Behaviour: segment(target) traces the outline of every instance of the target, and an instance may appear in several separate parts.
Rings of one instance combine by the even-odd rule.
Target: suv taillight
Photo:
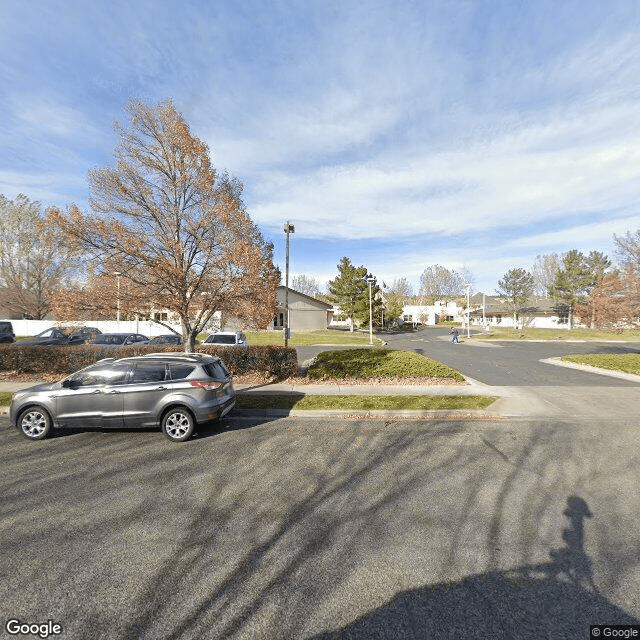
[[[223,384],[222,382],[214,381],[202,381],[194,380],[190,382],[191,386],[201,388],[207,391],[215,390],[220,388]]]

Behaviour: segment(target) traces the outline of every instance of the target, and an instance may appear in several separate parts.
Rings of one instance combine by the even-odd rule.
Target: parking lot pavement
[[[636,472],[640,433],[636,419],[513,419],[504,417],[479,421],[285,419],[224,422],[224,430],[206,432],[178,446],[154,431],[70,432],[36,443],[22,438],[0,417],[0,547],[4,563],[0,591],[0,617],[34,623],[52,620],[63,627],[62,639],[225,640],[364,638],[540,638],[585,639],[590,624],[640,624],[640,478]]]

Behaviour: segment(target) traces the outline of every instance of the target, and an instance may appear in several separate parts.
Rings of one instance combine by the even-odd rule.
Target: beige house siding
[[[332,305],[316,299],[289,288],[289,326],[292,331],[308,331],[319,330],[327,328],[333,314]],[[277,291],[277,313],[270,328],[274,330],[283,330],[285,315],[285,286],[280,286]]]

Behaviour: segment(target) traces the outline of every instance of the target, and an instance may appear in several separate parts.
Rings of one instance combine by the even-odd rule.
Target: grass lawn
[[[10,392],[0,392],[0,406],[7,406],[10,404],[11,400],[13,394]]]
[[[491,332],[473,335],[470,339],[506,339],[511,340],[515,339],[530,340],[608,340],[631,341],[640,341],[640,329],[625,329],[620,332],[585,328],[575,328],[571,330],[558,328],[559,329],[526,328],[521,330],[510,328],[492,328]]]
[[[574,363],[585,364],[611,370],[640,375],[640,352],[633,354],[599,354],[569,355],[563,356],[562,360]]]
[[[307,376],[311,379],[342,378],[357,378],[361,379],[374,378],[430,377],[450,379],[456,381],[464,381],[464,377],[458,372],[443,364],[416,353],[397,350],[376,349],[365,349],[336,350],[320,353],[316,358],[316,362],[309,368]]]
[[[497,398],[486,396],[418,396],[404,395],[400,396],[376,395],[365,396],[349,395],[314,395],[302,396],[294,394],[286,395],[247,393],[239,393],[236,399],[236,408],[282,409],[286,410],[297,409],[305,410],[324,409],[351,410],[374,410],[378,409],[401,410],[483,409],[492,404]]]
[[[369,345],[369,334],[364,332],[352,332],[337,330],[323,330],[304,332],[292,332],[289,342],[289,346],[306,346],[322,344],[338,344]],[[250,346],[275,345],[285,345],[282,331],[266,331],[252,332],[245,332]],[[381,340],[374,338],[374,344],[380,344]]]

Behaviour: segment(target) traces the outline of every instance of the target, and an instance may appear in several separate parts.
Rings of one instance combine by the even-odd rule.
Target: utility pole
[[[288,221],[284,226],[284,230],[286,235],[286,259],[285,292],[285,307],[284,330],[284,345],[288,346],[290,328],[289,330],[289,237],[290,233],[296,232],[294,226]]]

